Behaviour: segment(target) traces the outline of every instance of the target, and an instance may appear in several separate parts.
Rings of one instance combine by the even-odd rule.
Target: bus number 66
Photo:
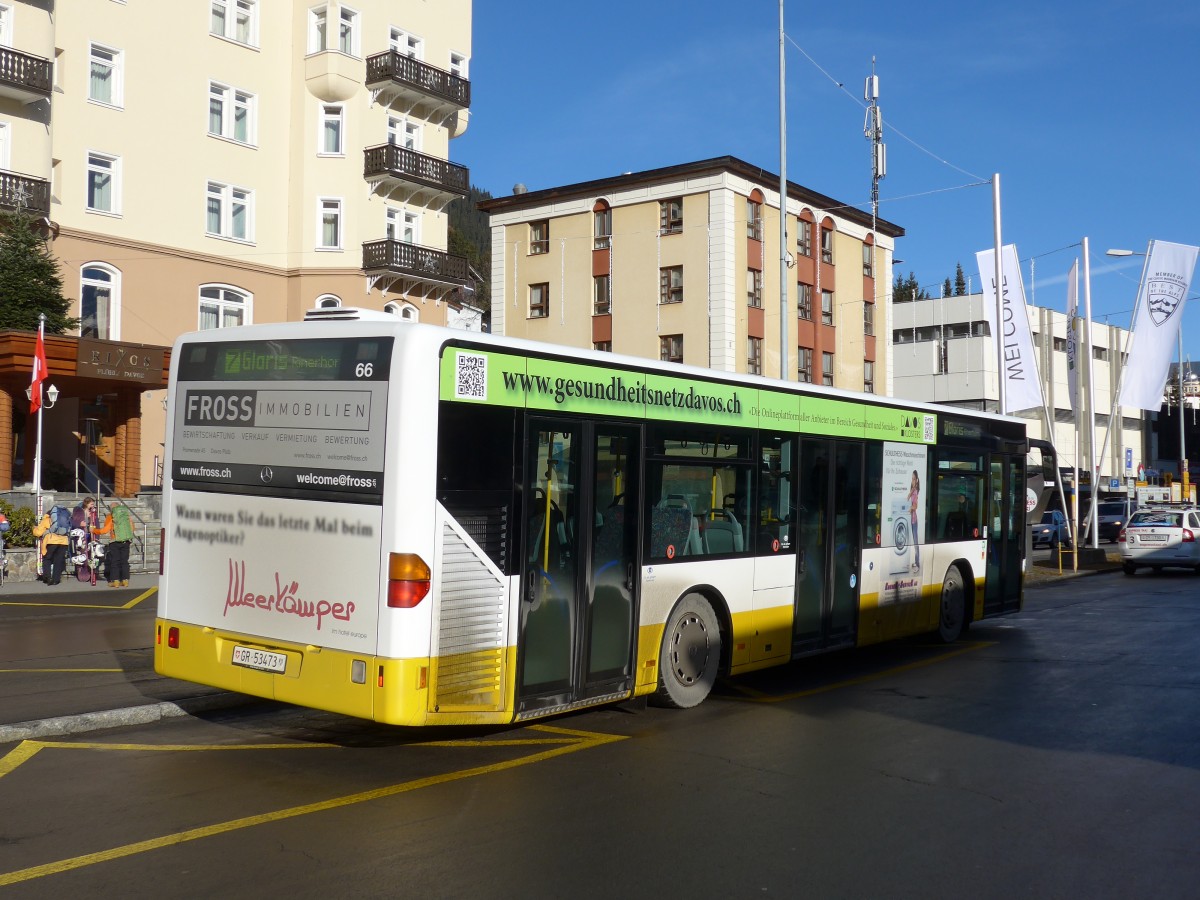
[[[371,378],[373,371],[373,363],[357,363],[355,370],[355,376],[359,378]]]

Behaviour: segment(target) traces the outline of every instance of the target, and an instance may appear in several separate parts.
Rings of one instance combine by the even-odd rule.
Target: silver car
[[[1140,509],[1132,515],[1119,537],[1124,574],[1133,575],[1139,567],[1149,567],[1157,572],[1165,567],[1180,567],[1191,568],[1200,575],[1200,511],[1196,507],[1176,504],[1156,506]]]

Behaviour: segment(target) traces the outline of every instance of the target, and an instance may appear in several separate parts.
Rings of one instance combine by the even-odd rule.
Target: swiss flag
[[[43,331],[40,326],[38,334],[33,364],[32,380],[31,385],[30,414],[37,413],[41,406],[41,383],[47,379],[47,366],[45,352]]]

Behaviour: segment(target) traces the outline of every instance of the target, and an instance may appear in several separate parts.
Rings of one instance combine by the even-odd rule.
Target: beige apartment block
[[[512,195],[483,202],[492,226],[492,333],[746,373],[829,384],[848,389],[885,392],[893,242],[904,233],[901,227],[789,182],[786,209],[786,302],[780,289],[781,265],[779,178],[758,167],[729,156],[531,192],[518,186]],[[787,348],[786,372],[780,366],[783,346]]]
[[[449,161],[451,139],[465,132],[470,108],[471,0],[366,0],[295,3],[263,0],[0,0],[0,207],[23,207],[44,221],[84,338],[168,347],[183,331],[302,318],[314,306],[363,306],[426,322],[471,327],[463,305],[470,280],[465,259],[447,253],[448,203],[469,193],[469,171]],[[162,390],[142,394],[142,483],[154,483],[156,450],[165,428]]]

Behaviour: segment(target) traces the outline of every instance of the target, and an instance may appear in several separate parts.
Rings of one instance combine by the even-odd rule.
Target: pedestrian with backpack
[[[33,529],[33,535],[41,539],[42,573],[42,581],[48,585],[58,585],[65,569],[71,524],[71,513],[64,506],[54,505]]]
[[[99,536],[112,533],[112,539],[107,546],[104,554],[109,588],[127,587],[129,583],[129,557],[133,533],[133,527],[130,510],[123,504],[118,502],[113,504],[103,527],[92,527],[92,535]]]

